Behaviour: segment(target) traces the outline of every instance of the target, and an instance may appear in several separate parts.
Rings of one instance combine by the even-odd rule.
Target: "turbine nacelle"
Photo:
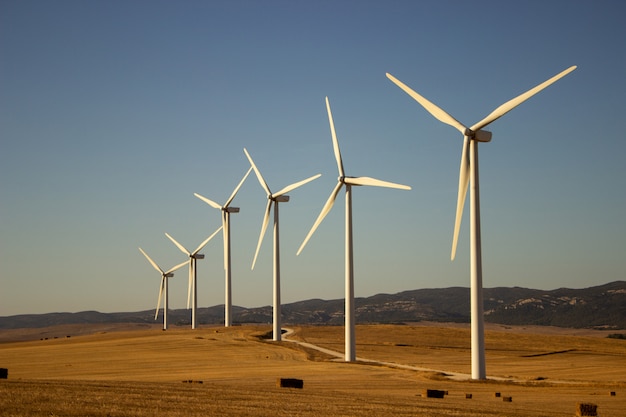
[[[240,208],[238,207],[222,207],[222,211],[229,213],[238,213],[240,212]]]
[[[290,198],[288,195],[278,195],[280,196],[272,197],[274,196],[269,196],[268,199],[278,203],[279,202],[288,202]]]
[[[205,255],[203,254],[195,254],[197,255],[193,256],[193,258],[198,259],[204,259],[205,257]]]
[[[163,274],[163,277],[166,278],[170,278],[174,276],[174,273],[170,272],[171,273],[167,273]]]
[[[467,128],[464,134],[466,136],[473,140],[475,140],[479,142],[490,142],[492,137],[492,133],[488,131],[483,130],[479,130],[475,132],[468,128]]]

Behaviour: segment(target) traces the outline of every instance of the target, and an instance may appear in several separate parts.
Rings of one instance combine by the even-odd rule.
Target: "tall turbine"
[[[192,314],[191,325],[192,329],[195,329],[197,325],[197,259],[204,259],[204,255],[199,253],[199,251],[222,229],[221,225],[215,232],[206,239],[192,252],[189,251],[166,232],[165,235],[185,254],[189,257],[189,272],[188,293],[187,308],[189,308],[190,296],[192,300]]]
[[[229,198],[223,206],[201,195],[194,193],[195,196],[216,209],[221,210],[222,214],[222,219],[224,251],[225,288],[225,327],[232,326],[232,314],[231,316],[232,304],[231,275],[231,255],[230,232],[230,213],[239,213],[240,207],[229,207],[237,193],[252,170],[252,167],[250,167]]]
[[[175,266],[167,271],[163,271],[140,247],[139,249],[140,251],[146,258],[150,263],[161,275],[161,280],[157,306],[155,313],[155,321],[157,318],[162,298],[163,300],[163,330],[167,330],[168,325],[167,318],[167,314],[169,306],[168,303],[168,279],[174,276],[174,271],[187,264],[190,261],[186,261],[180,264]]]
[[[261,245],[268,225],[272,204],[274,204],[273,245],[273,341],[281,341],[281,310],[280,287],[280,260],[279,237],[279,202],[289,202],[289,197],[287,193],[321,176],[321,173],[287,186],[276,193],[272,193],[253,160],[244,147],[244,152],[256,174],[258,181],[265,191],[267,196],[268,201],[256,250],[252,265],[252,270],[254,268]]]
[[[482,268],[480,222],[478,159],[478,142],[490,142],[492,134],[482,129],[545,88],[576,69],[576,65],[571,67],[513,99],[501,105],[479,122],[468,128],[437,106],[420,95],[390,74],[386,74],[389,79],[419,103],[433,116],[440,121],[453,127],[460,131],[464,138],[460,167],[459,184],[456,213],[451,254],[451,260],[455,257],[461,220],[469,181],[471,185],[470,202],[470,232],[471,284],[471,335],[472,379],[486,379],[486,374],[484,344],[484,328],[482,282]]]
[[[356,359],[355,324],[353,261],[352,226],[352,186],[360,186],[364,185],[411,190],[409,186],[392,183],[368,177],[352,177],[346,176],[344,170],[328,97],[326,97],[326,104],[332,139],[333,147],[339,173],[338,181],[308,234],[304,240],[297,253],[299,255],[319,225],[330,211],[341,188],[345,186],[346,201],[345,208],[345,277],[345,362],[351,362]]]

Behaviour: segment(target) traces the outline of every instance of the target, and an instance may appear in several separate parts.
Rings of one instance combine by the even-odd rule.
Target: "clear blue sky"
[[[166,231],[192,250],[220,225],[220,213],[193,196],[194,191],[223,203],[249,166],[242,149],[247,148],[273,190],[320,172],[323,177],[291,193],[291,202],[281,205],[282,278],[283,302],[343,296],[344,203],[342,196],[300,256],[295,255],[338,177],[323,97],[329,96],[347,175],[378,177],[412,186],[411,192],[364,187],[354,189],[355,285],[357,297],[432,287],[469,286],[469,227],[467,205],[456,261],[449,261],[462,138],[456,130],[439,122],[385,77],[388,71],[469,126],[503,103],[574,64],[578,69],[492,124],[493,142],[480,146],[484,287],[580,288],[626,278],[626,143],[624,132],[626,85],[626,5],[621,1],[374,1],[182,1],[80,1],[2,1],[0,7],[0,315],[65,311],[136,311],[155,307],[160,278],[136,248],[140,246],[166,269],[186,259],[164,235]],[[267,235],[254,271],[250,270],[266,200],[255,176],[250,176],[234,202],[242,211],[232,216],[233,250],[233,304],[253,307],[271,304],[271,234]],[[199,306],[224,303],[221,237],[206,245],[206,259],[199,262]],[[171,281],[172,308],[186,305],[187,275],[183,269]]]

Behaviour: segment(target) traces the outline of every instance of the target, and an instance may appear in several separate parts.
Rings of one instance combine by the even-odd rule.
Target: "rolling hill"
[[[626,329],[626,281],[616,281],[604,285],[581,289],[560,288],[553,290],[540,290],[515,287],[487,288],[483,289],[485,318],[489,322],[512,325],[545,325],[575,328]],[[382,294],[356,299],[357,323],[391,323],[428,321],[451,322],[470,322],[470,288],[452,287],[439,289],[423,289],[406,291],[395,294]],[[0,329],[34,328],[68,324],[139,323],[154,323],[154,309],[136,312],[104,313],[93,311],[70,313],[56,313],[0,317]],[[343,325],[344,299],[330,300],[313,299],[282,305],[283,323],[298,324]],[[270,323],[272,319],[272,306],[255,308],[233,307],[233,315],[235,323]],[[223,324],[224,305],[210,307],[198,309],[198,324]],[[169,311],[168,321],[174,325],[186,325],[190,323],[190,314],[187,309]]]

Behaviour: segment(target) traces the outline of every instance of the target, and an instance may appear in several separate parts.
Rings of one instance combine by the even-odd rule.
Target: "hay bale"
[[[6,368],[0,368],[0,379],[8,379],[8,369]]]
[[[504,402],[512,402],[512,397],[510,396],[504,396],[502,397],[503,401]]]
[[[500,398],[501,397],[501,393],[499,392],[495,392],[494,395],[496,398]]]
[[[424,389],[422,396],[426,398],[442,398],[446,395],[446,391],[440,390],[426,389],[425,391]]]
[[[616,396],[616,392],[614,391],[612,391],[608,394],[611,396]]]
[[[472,394],[470,393],[466,393],[465,396],[466,399],[472,399]]]
[[[577,405],[576,416],[597,416],[597,406],[596,404],[588,403],[578,403]]]
[[[278,378],[276,383],[277,387],[284,388],[291,388],[302,389],[303,387],[303,381],[302,379],[290,378]]]

